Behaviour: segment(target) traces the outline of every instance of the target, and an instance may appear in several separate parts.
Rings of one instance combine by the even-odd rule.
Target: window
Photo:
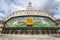
[[[29,27],[27,26],[28,24],[26,22],[28,18],[29,20],[30,21],[31,21],[30,24],[32,27],[55,27],[56,26],[55,22],[51,19],[46,17],[42,17],[38,16],[39,17],[35,16],[31,16],[33,17],[27,16],[23,17],[19,17],[13,18],[6,22],[5,26],[8,27]],[[29,18],[33,18],[31,20]]]

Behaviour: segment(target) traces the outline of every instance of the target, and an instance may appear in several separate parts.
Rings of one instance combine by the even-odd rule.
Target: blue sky
[[[13,12],[17,10],[22,10],[26,9],[27,5],[28,7],[28,2],[31,1],[32,3],[33,8],[43,10],[45,10],[49,12],[54,15],[54,16],[56,19],[60,19],[60,0],[0,0],[0,19],[4,19],[5,18]]]

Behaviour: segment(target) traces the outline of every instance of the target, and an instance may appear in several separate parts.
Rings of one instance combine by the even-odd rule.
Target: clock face
[[[26,24],[28,25],[32,25],[33,23],[33,18],[32,17],[28,17],[26,20]]]

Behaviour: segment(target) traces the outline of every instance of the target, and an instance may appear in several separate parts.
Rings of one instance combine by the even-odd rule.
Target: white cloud
[[[2,10],[6,12],[8,8],[8,4],[7,6],[4,0],[1,0],[0,3],[0,8],[4,9]]]
[[[0,13],[1,18],[2,17],[4,17],[6,16],[2,13]]]
[[[55,15],[53,16],[57,19],[60,19],[60,15]]]
[[[3,20],[1,17],[0,20]]]
[[[24,7],[22,6],[27,7],[28,6],[28,2],[31,1],[32,2],[32,6],[35,8],[40,9],[44,8],[44,7],[47,3],[48,0],[41,0],[43,1],[39,0],[13,0],[14,2],[12,3],[15,3],[14,6],[19,6],[17,9],[20,7]],[[12,4],[11,3],[11,5],[12,5]]]
[[[60,2],[60,0],[55,0],[56,2]]]
[[[45,4],[46,4],[48,0],[41,0],[43,1],[39,0],[31,0],[33,7],[39,9],[43,9]]]
[[[12,4],[10,8],[11,8],[12,12],[14,11],[21,10],[25,9],[25,7],[20,6]]]
[[[7,16],[2,13],[0,13],[0,20],[2,20]]]
[[[52,11],[52,9],[49,9],[50,7],[52,7],[52,6],[50,6],[51,5],[51,2],[53,4],[53,1],[55,1],[55,2],[60,2],[60,0],[13,0],[13,1],[10,1],[8,2],[8,0],[7,1],[9,4],[7,5],[7,3],[5,2],[5,0],[2,0],[0,1],[0,6],[6,14],[5,15],[3,13],[0,13],[1,16],[0,17],[6,17],[9,14],[14,11],[21,10],[25,9],[28,6],[28,3],[30,1],[32,2],[32,6],[33,6],[33,8],[36,8],[36,9],[41,9],[41,10],[45,8],[51,10],[50,12],[55,13]],[[60,9],[59,9],[60,7],[58,8],[59,10],[57,10],[57,14],[60,13]],[[60,15],[56,15],[54,17],[59,18],[60,17]],[[9,9],[11,9],[9,10]],[[59,5],[60,5],[60,4]],[[54,9],[55,10],[55,9]]]

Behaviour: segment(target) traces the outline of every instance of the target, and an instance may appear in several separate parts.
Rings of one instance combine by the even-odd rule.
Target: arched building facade
[[[13,12],[12,14],[5,19],[5,23],[2,33],[22,33],[20,34],[24,33],[28,34],[26,33],[33,33],[31,34],[35,33],[33,34],[37,33],[35,34],[43,33],[41,34],[49,33],[47,34],[52,33],[57,33],[56,25],[55,20],[55,18],[48,12],[40,10],[37,10],[32,7],[32,3],[30,1],[28,4],[28,8],[25,9],[27,10],[21,10]],[[50,31],[52,32],[49,32]]]

